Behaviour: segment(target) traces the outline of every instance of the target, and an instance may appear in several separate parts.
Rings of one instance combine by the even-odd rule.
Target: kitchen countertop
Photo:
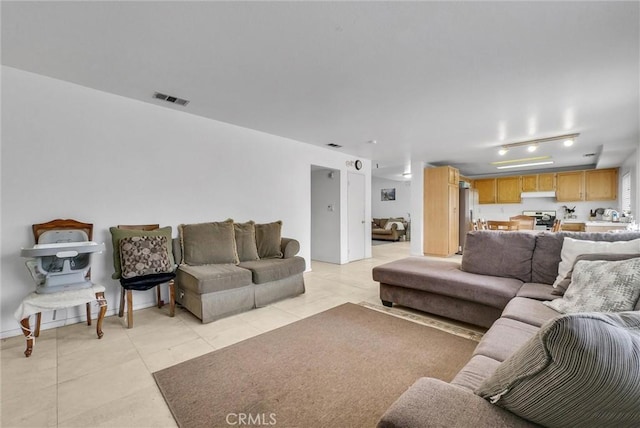
[[[620,222],[602,221],[597,220],[593,221],[587,221],[575,219],[568,219],[566,220],[562,220],[563,223],[583,223],[587,226],[595,226],[616,227],[614,226],[622,227],[626,227],[629,223]]]

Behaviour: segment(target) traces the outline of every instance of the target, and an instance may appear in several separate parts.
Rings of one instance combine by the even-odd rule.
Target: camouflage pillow
[[[122,273],[122,278],[130,278],[154,274],[171,272],[173,267],[170,261],[167,246],[167,238],[164,236],[135,236],[120,239],[120,254]]]

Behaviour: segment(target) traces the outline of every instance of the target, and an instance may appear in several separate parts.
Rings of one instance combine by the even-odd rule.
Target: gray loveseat
[[[182,305],[205,323],[304,293],[305,289],[303,274],[306,267],[304,258],[295,255],[299,252],[299,242],[295,239],[280,237],[281,223],[256,224],[252,221],[245,223],[234,223],[231,219],[224,222],[179,225],[179,237],[174,240],[174,252],[179,265],[176,274],[176,301]]]
[[[477,392],[482,389],[483,385],[509,357],[519,355],[519,349],[542,341],[528,339],[558,327],[565,318],[577,325],[584,320],[577,316],[561,315],[541,302],[562,297],[551,285],[557,276],[564,237],[602,241],[630,240],[640,238],[640,233],[543,233],[478,231],[468,233],[462,264],[414,257],[393,262],[374,268],[373,276],[380,284],[380,296],[387,305],[391,302],[476,324],[490,327],[475,350],[471,359],[450,383],[427,377],[419,379],[388,409],[379,422],[378,427],[530,427],[538,425],[482,398]],[[611,426],[640,426],[640,404],[632,402],[626,415],[632,422],[609,424]],[[556,349],[552,349],[556,339],[550,339],[544,351],[552,363],[557,354],[569,348],[564,343]],[[555,402],[555,409],[560,413],[572,413],[572,405],[561,399]],[[635,324],[636,338],[640,330],[640,312],[627,312]],[[636,359],[640,349],[636,340],[636,348],[625,346],[614,346],[618,351],[631,350]],[[631,370],[621,375],[632,379],[636,393],[638,378],[631,377]],[[546,386],[543,395],[563,389]],[[580,354],[602,356],[597,352],[588,352],[580,348]],[[612,377],[609,386],[615,391],[618,381]],[[578,378],[588,378],[588,373],[579,373]],[[579,416],[592,417],[582,409]],[[640,402],[638,395],[625,394]],[[547,423],[552,426],[563,426],[563,423]],[[536,402],[531,408],[544,407]],[[640,301],[636,304],[635,311],[640,310]],[[563,384],[571,386],[570,381]]]

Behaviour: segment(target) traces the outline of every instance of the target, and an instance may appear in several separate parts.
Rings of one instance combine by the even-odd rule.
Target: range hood
[[[522,192],[521,194],[521,198],[553,198],[557,197],[555,191],[540,191],[536,192]]]

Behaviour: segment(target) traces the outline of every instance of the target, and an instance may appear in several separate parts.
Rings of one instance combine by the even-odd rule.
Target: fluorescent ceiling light
[[[506,165],[498,166],[495,168],[500,169],[516,168],[533,166],[546,165],[552,164],[555,162],[551,161],[543,161],[541,162],[535,162],[522,164]]]
[[[492,165],[498,165],[509,164],[526,162],[547,160],[551,159],[551,156],[547,155],[545,156],[541,156],[531,157],[516,159],[500,161],[496,161],[489,163]]]

